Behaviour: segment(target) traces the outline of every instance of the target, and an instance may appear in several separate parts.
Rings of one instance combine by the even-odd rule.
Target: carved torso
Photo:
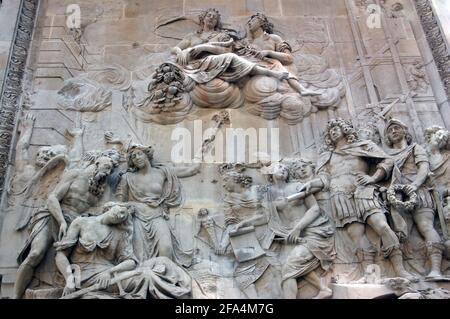
[[[330,176],[330,188],[332,192],[339,191],[347,192],[352,193],[356,188],[356,177],[358,173],[363,174],[367,174],[369,170],[368,164],[363,158],[356,156],[339,152],[333,152],[333,153],[328,164],[328,168]]]
[[[86,176],[80,176],[75,178],[61,202],[61,206],[67,208],[71,211],[81,214],[85,212],[88,209],[94,206],[98,203],[98,197],[89,192],[89,178]]]
[[[141,195],[141,196],[150,197],[160,196],[163,192],[164,183],[166,178],[162,171],[157,169],[151,168],[149,172],[146,174],[139,173],[139,172],[131,174],[128,177],[134,184]],[[132,192],[129,192],[128,196],[131,201],[138,200],[134,197]]]

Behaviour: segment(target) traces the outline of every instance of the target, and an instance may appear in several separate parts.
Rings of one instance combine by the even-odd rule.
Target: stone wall
[[[21,0],[12,0],[1,4],[0,11],[0,19],[1,23],[0,28],[2,31],[0,35],[0,90],[2,88],[10,50],[13,39],[15,32],[16,23],[18,15]]]
[[[211,127],[216,134],[229,127],[266,133],[268,129],[279,129],[269,133],[269,140],[278,138],[280,158],[303,157],[315,162],[323,149],[327,123],[337,117],[349,120],[359,131],[375,127],[380,136],[379,146],[386,148],[380,114],[397,118],[408,124],[414,140],[421,144],[425,142],[425,130],[434,124],[450,129],[450,107],[444,85],[413,0],[394,1],[346,0],[213,0],[129,0],[75,1],[80,10],[80,28],[70,28],[68,7],[74,0],[41,0],[39,6],[28,66],[31,73],[24,83],[24,93],[17,107],[21,120],[14,133],[12,159],[1,213],[0,250],[0,269],[3,296],[11,297],[16,279],[18,251],[30,235],[25,228],[16,229],[28,216],[33,205],[46,205],[45,199],[56,186],[57,177],[37,181],[30,178],[39,191],[21,192],[20,177],[26,169],[35,170],[34,163],[43,147],[63,145],[70,149],[68,169],[84,167],[88,161],[83,154],[93,157],[115,146],[121,154],[120,163],[102,199],[90,208],[89,213],[99,212],[103,203],[116,200],[117,179],[128,169],[126,155],[130,142],[153,146],[156,162],[171,164],[176,143],[172,133],[177,129],[182,129],[194,136]],[[154,112],[157,107],[146,100],[140,104],[139,97],[153,94],[151,78],[160,65],[172,59],[170,52],[187,34],[199,34],[198,14],[210,7],[217,9],[221,14],[222,27],[242,37],[249,17],[258,12],[265,13],[274,27],[274,33],[289,43],[299,83],[319,93],[317,97],[298,97],[287,84],[249,74],[242,82],[212,82],[191,84],[190,91],[183,86],[182,98],[161,111]],[[221,234],[225,233],[223,199],[227,194],[222,185],[223,173],[219,169],[223,163],[204,164],[196,175],[182,180],[183,203],[171,209],[170,223],[176,236],[182,239],[182,249],[196,251],[195,264],[190,270],[208,289],[208,297],[246,297],[234,280],[234,257],[216,255],[205,229],[201,229],[198,212],[202,208],[208,209]],[[0,8],[0,27],[10,31],[0,33],[0,73],[6,64],[15,24],[12,17],[17,16],[20,0],[4,2]],[[36,271],[32,284],[33,289],[55,287],[58,273],[54,261],[54,249],[50,249]],[[338,251],[337,272],[347,270],[357,259],[345,251]],[[248,165],[246,173],[253,178],[254,186],[267,183],[260,167]],[[302,281],[298,297],[310,298],[317,292]],[[271,276],[264,272],[259,289],[270,291]],[[329,196],[318,196],[321,209],[330,211]],[[255,145],[244,150],[245,160],[259,150]],[[278,94],[254,97],[253,93],[269,92],[274,84]],[[192,140],[192,154],[206,141],[201,137],[199,145]],[[217,121],[219,111],[228,111],[227,120]],[[271,274],[276,278],[282,266],[280,261]],[[214,96],[219,92],[234,92],[225,98]],[[422,268],[426,261],[421,254],[417,259]],[[253,87],[245,81],[256,79]],[[23,157],[24,152],[28,154],[27,166]],[[28,141],[22,143],[28,128]],[[173,105],[183,107],[172,112]]]

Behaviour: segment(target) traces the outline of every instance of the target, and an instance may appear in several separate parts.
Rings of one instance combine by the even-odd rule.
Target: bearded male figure
[[[350,238],[359,250],[359,261],[364,265],[364,255],[369,255],[363,241],[367,224],[380,236],[382,243],[382,248],[385,258],[389,257],[397,276],[412,279],[415,278],[404,269],[403,258],[398,237],[388,224],[386,216],[387,211],[383,207],[376,184],[386,178],[390,172],[392,163],[387,154],[373,142],[360,140],[356,131],[352,124],[341,119],[335,119],[328,123],[325,140],[328,150],[321,154],[317,167],[319,178],[307,183],[304,189],[308,190],[312,188],[329,190],[331,197],[332,216],[337,228],[345,229]],[[372,177],[368,175],[370,171],[370,164],[376,164],[376,170]]]
[[[24,246],[19,255],[18,260],[20,264],[15,285],[15,299],[21,298],[32,279],[35,269],[43,259],[47,251],[52,244],[65,236],[68,226],[76,218],[80,216],[89,209],[96,206],[103,195],[106,179],[117,165],[117,161],[109,156],[101,156],[96,159],[95,163],[84,169],[76,169],[66,172],[61,181],[53,191],[49,194],[46,206],[38,209],[33,213],[30,223],[30,234]]]

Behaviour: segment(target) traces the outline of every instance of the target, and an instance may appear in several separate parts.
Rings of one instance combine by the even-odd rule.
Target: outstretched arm
[[[191,177],[199,173],[200,172],[201,164],[202,163],[197,163],[189,166],[175,167],[172,168],[173,171],[176,176],[180,178]]]
[[[264,225],[268,223],[268,217],[263,214],[256,214],[256,215],[242,221],[237,225],[237,229],[250,226],[259,226]]]
[[[34,115],[28,112],[21,121],[21,137],[18,142],[17,145],[18,150],[16,158],[17,167],[20,169],[23,169],[25,165],[31,165],[31,157],[29,151],[30,144],[32,133],[36,119]]]
[[[70,164],[69,168],[74,166],[72,165],[81,161],[84,153],[84,148],[83,139],[85,128],[83,125],[81,128],[75,128],[71,130],[67,130],[68,134],[73,137],[73,145],[69,152]]]

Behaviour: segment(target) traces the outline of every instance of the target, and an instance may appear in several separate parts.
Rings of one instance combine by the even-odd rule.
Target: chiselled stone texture
[[[450,100],[450,52],[448,51],[448,47],[446,43],[445,36],[442,31],[437,20],[438,19],[435,14],[430,0],[414,0],[417,10],[422,22],[422,25],[426,34],[427,39],[429,43],[441,77],[446,89],[447,95]]]
[[[162,0],[45,1],[36,18],[37,1],[23,0],[1,101],[0,157],[3,199],[0,215],[0,272],[2,296],[31,299],[126,298],[152,299],[183,298],[317,298],[374,298],[394,295],[400,298],[448,298],[450,291],[450,138],[442,96],[446,96],[437,68],[444,74],[447,62],[440,40],[434,45],[437,29],[426,2],[405,0],[245,0]],[[422,35],[429,34],[435,62]],[[419,11],[425,27],[410,19]]]
[[[11,54],[10,59],[6,73],[6,80],[4,84],[0,102],[0,192],[4,191],[5,177],[9,164],[9,158],[12,138],[14,130],[16,117],[19,107],[20,100],[22,92],[22,81],[25,73],[30,44],[32,36],[38,0],[24,0],[22,5]]]

